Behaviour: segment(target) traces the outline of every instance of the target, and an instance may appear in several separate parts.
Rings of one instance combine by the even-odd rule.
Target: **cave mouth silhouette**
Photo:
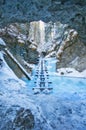
[[[0,3],[0,27],[8,26],[9,24],[17,22],[19,23],[23,23],[36,21],[40,21],[40,20],[46,23],[50,22],[51,20],[54,23],[58,21],[59,22],[63,24],[67,24],[69,27],[70,28],[74,29],[78,32],[79,36],[79,37],[83,43],[86,43],[86,22],[85,18],[86,14],[85,13],[86,5],[86,1],[84,0],[75,0],[77,1],[69,0],[71,1],[67,0],[40,0],[42,1],[38,0],[39,1],[29,0],[27,3],[27,0],[22,0],[18,1],[16,0],[15,2],[10,0],[1,0]]]

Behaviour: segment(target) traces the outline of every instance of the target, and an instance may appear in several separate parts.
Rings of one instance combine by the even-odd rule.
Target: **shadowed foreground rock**
[[[34,117],[31,112],[31,110],[23,108],[20,107],[15,105],[16,106],[12,106],[9,108],[7,110],[6,106],[1,107],[3,106],[0,106],[0,118],[1,116],[0,125],[0,130],[18,130],[16,129],[21,130],[32,130],[33,127],[34,129],[34,124],[35,120],[34,122]],[[6,109],[5,111],[4,107],[6,108]]]
[[[26,109],[23,108],[21,108],[17,111],[16,116],[14,120],[14,123],[15,129],[18,128],[28,130],[28,129],[32,129],[34,126],[34,117],[29,109],[24,110]]]

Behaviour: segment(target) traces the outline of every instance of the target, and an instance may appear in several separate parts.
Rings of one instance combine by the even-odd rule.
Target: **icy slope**
[[[30,93],[27,89],[27,87],[25,83],[16,77],[12,70],[10,69],[4,60],[3,57],[2,53],[0,51],[0,59],[2,59],[3,60],[2,67],[0,65],[0,130],[14,130],[14,129],[18,130],[22,129],[21,130],[25,129],[26,130],[30,130],[34,129],[35,122],[39,122],[39,123],[44,120],[41,116],[42,116],[42,113],[40,107],[36,104],[34,100],[31,99],[31,97]],[[35,126],[35,129],[36,130],[36,127],[39,127],[37,126]],[[45,126],[47,125],[46,123]]]
[[[86,110],[86,84],[85,79],[74,79],[65,77],[56,77],[56,75],[53,75],[53,79],[52,77],[51,79],[53,83],[53,93],[48,95],[40,93],[41,94],[35,95],[31,94],[29,87],[30,88],[31,87],[28,81],[28,86],[22,81],[17,78],[12,71],[8,66],[4,60],[2,55],[0,52],[0,57],[3,61],[2,65],[4,66],[2,68],[0,65],[0,130],[50,130],[85,130],[86,126],[86,114],[85,116]],[[49,63],[50,68],[48,69],[52,69]],[[52,71],[51,78],[53,73]]]

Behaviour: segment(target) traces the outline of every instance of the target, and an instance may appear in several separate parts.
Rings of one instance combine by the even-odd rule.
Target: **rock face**
[[[84,0],[75,0],[77,1],[67,0],[29,0],[27,3],[27,0],[23,0],[19,1],[15,0],[15,2],[10,0],[1,0],[0,3],[0,23],[1,27],[6,25],[6,27],[2,29],[0,29],[0,34],[3,39],[4,38],[5,42],[7,42],[9,47],[11,47],[11,50],[13,50],[12,47],[11,42],[14,44],[13,47],[15,46],[15,43],[18,43],[18,47],[16,44],[16,50],[19,50],[19,60],[21,54],[24,60],[30,60],[27,62],[36,63],[38,52],[36,51],[44,51],[48,58],[50,56],[55,56],[60,59],[58,65],[59,69],[61,67],[74,67],[81,71],[86,68],[85,67],[85,63],[86,64],[85,59],[86,53],[85,51],[86,45],[86,1]],[[69,31],[73,29],[74,29],[74,35],[75,35],[75,31],[78,35],[79,36],[74,36],[70,35],[69,32]],[[23,24],[20,24],[20,25],[14,22],[19,22]],[[68,36],[70,36],[70,40],[68,41]],[[14,26],[13,24],[9,25],[9,23],[14,23]],[[25,46],[27,46],[27,47],[24,51]],[[42,19],[42,22],[38,21]],[[78,60],[76,61],[77,57],[78,55]]]
[[[64,67],[72,67],[78,70],[78,71],[82,71],[85,69],[86,69],[85,65],[86,63],[85,56],[86,58],[86,47],[84,43],[80,40],[78,32],[74,29],[71,29],[68,24],[62,24],[59,22],[52,23],[54,22],[52,22],[46,23],[42,21],[27,23],[20,23],[22,24],[17,23],[11,24],[8,26],[2,29],[1,30],[1,37],[6,41],[7,45],[10,50],[20,62],[23,65],[22,59],[28,63],[33,63],[33,64],[37,63],[37,59],[39,54],[42,52],[44,52],[46,57],[48,57],[55,56],[59,61],[57,64],[58,69],[59,68]],[[77,58],[78,56],[78,60],[76,60]]]
[[[17,41],[18,45],[24,46],[27,42],[30,46],[30,50],[34,52],[37,52],[34,50],[37,50],[37,44],[40,43],[39,37],[41,37],[42,41],[46,43],[38,47],[38,51],[42,48],[44,47],[45,50],[44,51],[46,50],[46,54],[49,56],[56,56],[54,55],[61,57],[60,62],[58,65],[58,67],[64,67],[69,66],[69,64],[73,67],[77,68],[78,65],[81,72],[84,68],[85,70],[85,64],[83,60],[84,60],[84,56],[86,56],[85,50],[86,42],[86,0],[75,0],[77,1],[69,0],[46,0],[29,0],[27,3],[27,0],[19,0],[21,1],[15,0],[15,2],[11,0],[1,0],[0,3],[0,25],[1,27],[6,25],[8,27],[1,30],[0,29],[0,34],[2,37],[2,33],[6,32],[4,39],[6,42],[11,43],[11,42],[16,43]],[[51,30],[55,28],[58,30],[58,26],[57,23],[61,23],[64,27],[66,23],[68,28],[73,29],[78,33],[78,39],[80,40],[76,40],[76,43],[72,38],[72,42],[76,44],[72,46],[71,46],[66,49],[64,49],[65,50],[63,54],[63,50],[63,47],[59,48],[59,47],[60,46],[56,45],[56,41],[58,41],[62,39],[66,32],[66,29],[62,29],[65,31],[61,31],[64,33],[59,33],[61,37],[57,36],[58,31],[55,35],[54,40],[52,40],[52,38],[53,34]],[[45,22],[44,26],[47,27],[45,29],[45,30],[43,26],[39,26],[42,25],[40,22],[36,23],[37,22],[29,24],[28,23],[29,22],[34,21],[38,21],[41,20]],[[36,63],[34,56],[31,56],[29,52],[28,55],[30,60],[29,62],[35,61]],[[11,25],[7,25],[10,23],[14,23],[17,22],[24,23],[19,25],[17,23],[16,26]],[[45,37],[44,34],[37,30],[38,27],[43,27],[40,29],[44,30],[45,32]],[[72,62],[76,58],[78,54],[79,59],[77,62],[77,63]],[[29,33],[29,37],[27,39],[27,34]],[[48,44],[51,42],[53,42],[53,44]],[[71,51],[75,49],[75,50],[77,52]],[[33,40],[35,40],[35,45],[33,41]],[[22,53],[22,49],[18,49],[21,51]],[[58,49],[61,49],[59,51],[58,53]],[[26,57],[25,54],[24,55],[23,53],[24,57]],[[66,43],[66,40],[63,41]],[[28,54],[25,51],[26,55]],[[17,47],[15,48],[19,48],[21,47]],[[29,28],[29,31],[28,30],[27,28]],[[45,39],[43,38],[44,36],[45,38]],[[35,55],[35,53],[32,54]],[[24,59],[26,60],[28,58]],[[31,31],[34,30],[33,32]],[[80,60],[83,59],[82,61]],[[16,27],[17,25],[17,29]],[[31,38],[31,42],[30,40]],[[46,47],[47,45],[47,49]],[[83,66],[82,64],[83,62]]]
[[[0,29],[0,33],[3,40],[5,41],[6,45],[3,46],[2,43],[1,39],[0,42],[0,49],[3,50],[7,47],[14,56],[21,64],[24,68],[26,68],[28,72],[31,72],[32,68],[24,64],[24,61],[26,61],[28,65],[28,63],[32,64],[36,64],[37,63],[38,55],[37,49],[37,45],[31,41],[30,40],[27,35],[28,33],[28,23],[23,24],[23,23],[20,24],[16,23],[15,24],[11,24],[2,29]],[[14,64],[13,66],[11,59],[9,59],[9,56],[8,58],[6,54],[6,58],[5,58],[8,63],[13,70],[17,70],[15,68],[18,66],[14,67],[13,68]],[[17,72],[20,74],[17,74],[17,75],[19,78],[21,74],[19,73],[21,72]]]
[[[80,71],[86,69],[86,0],[53,0],[0,0],[0,40],[1,44],[0,47],[0,51],[7,47],[18,60],[24,67],[28,67],[30,63],[34,64],[37,63],[38,56],[41,51],[43,51],[43,53],[46,57],[55,56],[59,60],[57,64],[57,68],[66,67],[73,67]],[[79,82],[81,86],[82,83],[82,87],[77,92],[77,87],[69,89],[71,88],[68,85],[68,90],[66,93],[65,88],[61,87],[58,90],[58,83],[61,83],[62,79],[57,83],[56,95],[53,94],[49,95],[34,95],[29,91],[27,90],[27,86],[18,79],[7,65],[2,56],[2,53],[0,52],[0,130],[58,130],[62,129],[66,130],[70,129],[72,130],[76,129],[76,130],[80,129],[81,130],[86,128],[86,114],[85,116],[86,110],[86,93],[84,87],[86,83],[81,80]],[[63,81],[63,86],[67,87],[66,85]],[[72,79],[67,82],[72,82]],[[58,92],[61,88],[61,93]],[[42,19],[42,22],[38,21]],[[6,57],[7,61],[9,59]]]
[[[79,71],[83,71],[85,69],[86,59],[85,61],[86,54],[85,49],[86,51],[86,46],[79,40],[78,33],[76,31],[72,30],[71,29],[67,37],[63,42],[63,45],[62,43],[58,51],[57,52],[57,57],[60,58],[60,62],[58,63],[57,64],[58,69],[60,67],[72,67]]]

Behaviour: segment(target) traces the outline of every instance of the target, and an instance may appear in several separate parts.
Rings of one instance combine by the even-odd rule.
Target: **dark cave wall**
[[[18,0],[0,0],[0,26],[4,26],[10,23],[15,22],[28,22],[37,20],[37,21],[41,19],[42,20],[46,22],[53,21],[53,22],[58,21],[59,21],[64,24],[64,23],[68,24],[71,28],[75,28],[79,33],[81,39],[85,44],[86,42],[86,36],[85,38],[86,32],[86,0],[52,0]]]

